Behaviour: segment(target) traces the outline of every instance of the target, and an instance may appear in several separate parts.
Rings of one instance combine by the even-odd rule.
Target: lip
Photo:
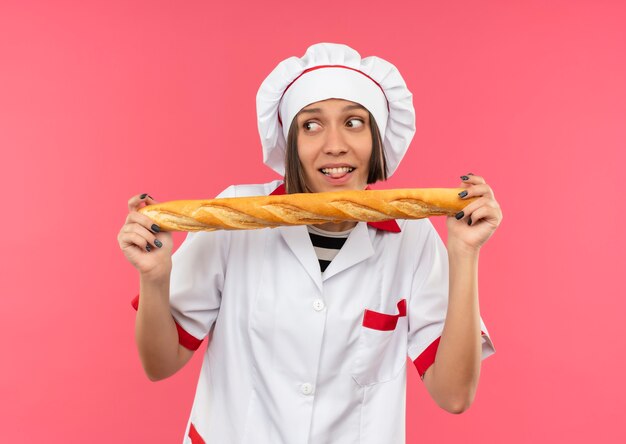
[[[333,163],[329,164],[325,164],[318,168],[318,170],[324,169],[327,168],[334,168],[349,167],[355,169],[355,168],[353,165],[345,163]]]

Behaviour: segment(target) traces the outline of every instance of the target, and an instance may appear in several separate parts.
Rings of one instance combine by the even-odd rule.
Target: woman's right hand
[[[129,213],[124,224],[118,233],[118,242],[122,251],[130,263],[139,271],[142,276],[152,279],[161,279],[169,277],[172,265],[171,260],[173,246],[172,233],[161,231],[157,224],[150,218],[138,212],[141,207],[158,203],[156,200],[146,194],[132,196],[128,202]]]

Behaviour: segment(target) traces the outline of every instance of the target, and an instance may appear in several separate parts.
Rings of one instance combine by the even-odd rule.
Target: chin
[[[326,192],[339,191],[360,190],[364,190],[367,186],[367,184],[356,184],[346,183],[344,184],[337,185],[323,184],[319,184],[313,187],[309,187],[310,192]]]

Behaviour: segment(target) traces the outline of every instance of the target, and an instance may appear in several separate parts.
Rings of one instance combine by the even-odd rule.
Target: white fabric
[[[406,358],[414,360],[441,334],[447,307],[448,275],[447,251],[429,219],[399,221],[401,233],[388,233],[358,222],[337,256],[322,275],[305,226],[281,227],[273,229],[189,233],[181,247],[174,253],[170,294],[173,315],[180,326],[199,340],[213,332],[205,355],[184,443],[191,443],[188,433],[191,423],[207,443],[267,444],[324,444],[329,443],[400,444],[405,442],[405,422]],[[365,308],[392,315],[398,313],[397,303],[406,298],[407,316],[400,317],[394,331],[378,331],[361,326]],[[229,187],[220,197],[231,197],[270,194],[280,183]],[[483,359],[495,351],[483,320]]]
[[[315,252],[318,259],[320,260],[327,261],[331,261],[335,258],[339,251],[339,249],[331,249],[319,247],[314,247]]]
[[[380,87],[372,80],[360,72],[342,67],[327,67],[313,70],[303,74],[287,89],[280,103],[280,117],[284,123],[282,127],[283,136],[286,141],[290,124],[298,112],[309,104],[331,98],[347,100],[358,103],[365,107],[373,116],[378,125],[381,134],[385,134],[388,116],[387,101]]]
[[[358,52],[346,45],[330,43],[319,43],[309,47],[302,58],[291,57],[281,62],[262,83],[256,97],[258,127],[263,149],[264,163],[281,175],[284,175],[287,133],[292,117],[303,107],[314,102],[331,98],[344,98],[361,104],[373,114],[380,128],[390,176],[393,174],[406,152],[415,132],[415,112],[413,106],[412,95],[396,67],[383,59],[373,56],[362,58]],[[386,102],[384,107],[373,88],[378,88],[377,83],[382,89]],[[345,68],[321,68],[307,73],[298,78],[305,70],[326,65],[340,66]],[[351,79],[364,87],[346,89],[346,79]],[[288,98],[287,103],[281,103],[285,91],[294,97],[292,106],[292,99]],[[287,107],[282,114],[282,127],[278,117],[280,105]],[[339,73],[337,84],[333,86],[333,76]],[[345,74],[352,69],[361,73]],[[389,109],[385,119],[383,107]],[[323,86],[321,80],[329,84]]]

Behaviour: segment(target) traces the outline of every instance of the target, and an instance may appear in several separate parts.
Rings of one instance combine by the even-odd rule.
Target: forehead
[[[304,113],[308,114],[312,113],[341,112],[359,110],[367,111],[365,107],[355,102],[341,99],[336,99],[329,99],[312,103],[301,109],[299,114]]]

